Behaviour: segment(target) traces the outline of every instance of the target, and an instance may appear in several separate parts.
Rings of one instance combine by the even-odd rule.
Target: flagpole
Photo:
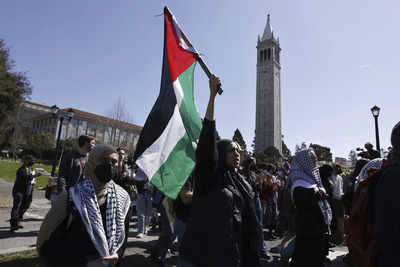
[[[196,58],[203,70],[209,79],[210,79],[212,74],[205,62],[203,60],[201,56],[197,53],[196,56]],[[182,37],[188,45],[190,45],[193,49],[194,47],[189,40],[179,25],[178,26],[178,27],[181,33]],[[218,94],[220,94],[220,96],[223,92],[223,90],[221,86],[219,86],[218,90]],[[172,16],[172,14],[166,5],[165,8],[170,15]]]

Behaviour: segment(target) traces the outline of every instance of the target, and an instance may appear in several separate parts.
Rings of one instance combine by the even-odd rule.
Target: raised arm
[[[196,173],[195,177],[196,181],[196,191],[201,194],[209,188],[213,181],[209,179],[213,179],[216,172],[218,156],[217,157],[216,138],[216,130],[214,116],[214,108],[215,100],[218,90],[218,88],[221,84],[220,79],[214,75],[212,75],[209,82],[210,90],[210,96],[203,124],[202,130],[200,136],[199,141],[196,152]]]

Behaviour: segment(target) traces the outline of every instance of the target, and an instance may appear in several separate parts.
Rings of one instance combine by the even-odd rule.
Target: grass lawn
[[[22,162],[4,161],[0,161],[0,178],[1,178],[12,183],[14,183],[14,182],[16,178],[16,173],[18,169],[22,166]],[[40,175],[42,176],[36,178],[36,183],[35,188],[38,188],[46,186],[50,177],[51,176],[45,175]],[[51,170],[52,166],[39,164],[35,164],[33,168],[42,168],[46,170],[47,172],[51,173]]]
[[[30,250],[28,251],[19,252],[13,253],[0,255],[0,265],[3,267],[29,267],[27,266],[34,267],[40,267],[38,255],[36,250]]]

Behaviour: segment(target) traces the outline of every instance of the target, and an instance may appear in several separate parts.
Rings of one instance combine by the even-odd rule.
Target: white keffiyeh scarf
[[[96,249],[102,257],[113,255],[123,244],[125,237],[125,219],[130,206],[130,202],[129,195],[122,188],[111,181],[106,185],[107,194],[106,211],[106,225],[104,228],[96,193],[92,181],[85,178],[75,186],[70,188],[69,192],[74,205],[78,211],[90,237]]]
[[[292,200],[293,198],[293,193],[295,188],[298,187],[311,188],[315,191],[321,190],[325,191],[325,190],[322,184],[318,168],[313,162],[311,158],[311,149],[306,149],[300,151],[296,153],[293,159],[291,166],[291,171],[289,177],[292,183],[291,192]],[[329,227],[331,223],[332,219],[332,212],[329,203],[325,200],[320,200],[318,204],[322,212],[325,224]]]

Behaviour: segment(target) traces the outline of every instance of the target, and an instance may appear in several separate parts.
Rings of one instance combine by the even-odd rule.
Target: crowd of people
[[[42,262],[47,266],[119,266],[126,248],[131,216],[136,213],[138,222],[137,239],[149,233],[151,223],[160,229],[158,240],[151,250],[150,260],[164,267],[168,251],[173,249],[179,252],[178,267],[226,266],[245,267],[260,267],[263,261],[271,258],[269,251],[280,253],[283,262],[293,267],[307,266],[323,267],[328,261],[329,248],[338,245],[348,245],[349,253],[343,260],[356,266],[396,266],[396,245],[400,237],[398,214],[400,207],[396,198],[400,171],[400,123],[393,128],[391,139],[393,149],[385,160],[367,143],[366,150],[357,162],[351,173],[342,177],[342,166],[330,163],[320,163],[315,153],[311,148],[298,151],[290,162],[286,160],[278,165],[257,162],[254,157],[240,158],[240,147],[236,142],[226,139],[217,140],[214,107],[218,89],[221,84],[219,78],[212,76],[210,80],[210,96],[196,153],[196,167],[175,200],[170,199],[150,183],[149,179],[139,167],[127,165],[125,148],[116,149],[108,145],[95,145],[95,140],[88,136],[81,136],[78,141],[78,148],[64,156],[60,164],[58,181],[51,191],[52,206],[41,226],[37,240],[37,248]],[[33,158],[27,156],[18,172],[13,191],[14,203],[11,215],[11,230],[16,231],[22,227],[21,220],[31,201],[34,181]],[[283,239],[278,247],[268,248],[264,240]]]

